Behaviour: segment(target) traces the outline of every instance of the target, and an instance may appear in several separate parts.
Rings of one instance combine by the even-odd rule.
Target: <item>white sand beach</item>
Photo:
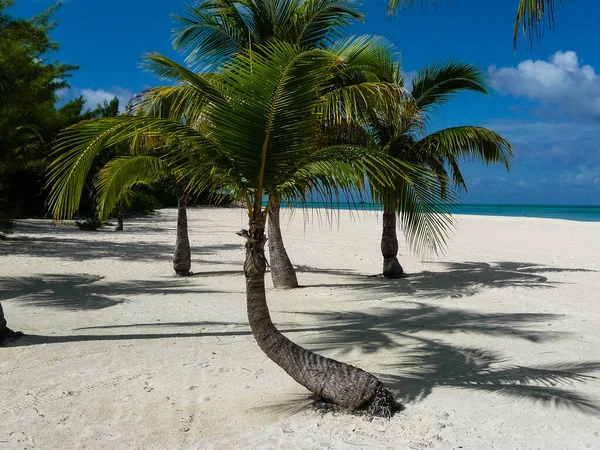
[[[299,344],[377,374],[407,408],[390,420],[321,413],[310,408],[310,394],[262,354],[250,333],[245,312],[243,240],[234,233],[245,226],[244,209],[199,208],[189,210],[194,277],[176,278],[170,265],[175,238],[176,210],[164,210],[149,218],[126,221],[125,232],[82,232],[72,226],[55,227],[47,220],[18,221],[14,234],[0,244],[0,298],[10,327],[28,335],[0,350],[0,449],[219,449],[242,448],[301,449],[531,449],[560,450],[600,448],[600,382],[600,325],[600,224],[542,219],[458,216],[458,230],[444,255],[424,262],[401,245],[400,258],[409,277],[398,281],[371,277],[381,272],[380,240],[381,218],[375,213],[341,213],[331,228],[324,212],[306,224],[300,211],[282,221],[284,238],[302,288],[288,292],[274,291],[267,273],[268,297],[274,321],[287,336]]]

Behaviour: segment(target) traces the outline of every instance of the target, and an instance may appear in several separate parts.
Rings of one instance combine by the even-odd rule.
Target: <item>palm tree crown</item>
[[[362,14],[358,11],[356,2],[352,0],[200,0],[193,6],[189,6],[186,15],[174,16],[178,26],[173,37],[173,46],[187,55],[186,63],[196,67],[209,66],[215,67],[239,51],[254,48],[257,52],[268,42],[273,39],[307,48],[324,47],[340,36],[342,31],[355,20],[362,20]]]

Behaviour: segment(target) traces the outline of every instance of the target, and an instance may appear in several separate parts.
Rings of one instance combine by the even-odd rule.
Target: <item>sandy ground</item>
[[[8,241],[0,241],[0,298],[11,327],[29,336],[0,350],[0,449],[197,449],[262,448],[285,449],[359,448],[380,449],[600,449],[600,420],[600,364],[600,224],[524,218],[458,217],[459,229],[444,257],[424,262],[401,247],[402,261],[410,277],[396,282],[368,276],[380,272],[379,240],[381,221],[377,215],[340,213],[339,223],[330,228],[323,213],[306,226],[300,212],[284,223],[284,238],[303,287],[290,293],[269,289],[268,296],[275,322],[293,341],[378,374],[406,405],[406,410],[390,420],[318,413],[306,407],[311,403],[307,392],[264,356],[252,339],[245,315],[242,239],[233,234],[244,226],[243,209],[197,209],[189,212],[195,276],[185,279],[173,277],[170,261],[175,232],[176,212],[168,209],[149,219],[128,221],[125,232],[82,232],[72,227],[54,227],[49,221],[21,221]]]

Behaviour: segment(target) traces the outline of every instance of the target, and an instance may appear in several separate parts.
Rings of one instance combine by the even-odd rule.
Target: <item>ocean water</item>
[[[562,205],[558,206],[552,205],[460,205],[455,208],[455,214],[495,216],[526,217],[559,219],[590,222],[600,222],[600,206],[566,206]]]
[[[589,222],[600,222],[600,206],[575,206],[553,205],[508,205],[486,204],[465,204],[453,206],[453,214],[492,216],[547,218]],[[367,203],[355,204],[351,209],[366,210],[381,210],[380,206]],[[339,209],[350,209],[348,205],[344,203],[339,203]],[[311,203],[305,206],[312,207],[326,206],[315,203]],[[301,204],[295,204],[292,206],[302,208]]]

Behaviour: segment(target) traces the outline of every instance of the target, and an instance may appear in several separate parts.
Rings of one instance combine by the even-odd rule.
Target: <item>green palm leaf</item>
[[[501,164],[509,171],[513,155],[510,143],[494,132],[485,128],[470,126],[463,126],[440,130],[429,135],[417,142],[412,150],[417,157],[422,160],[425,165],[432,168],[435,172],[444,177],[447,176],[445,165],[436,164],[440,159],[449,165],[454,183],[466,190],[467,186],[463,178],[458,164],[458,160],[480,161],[489,164]]]
[[[48,202],[50,210],[55,220],[62,220],[70,218],[78,208],[85,181],[94,160],[104,148],[123,142],[128,142],[142,134],[155,133],[166,139],[175,139],[186,140],[191,145],[198,149],[204,149],[206,154],[210,154],[214,147],[211,141],[194,129],[181,123],[165,119],[151,117],[121,116],[113,118],[82,122],[63,131],[55,143],[55,153],[57,157],[49,166],[47,181],[47,185],[50,189]]]
[[[259,49],[272,40],[294,44],[309,49],[321,47],[330,42],[355,20],[362,20],[362,14],[358,12],[355,2],[348,0],[200,0],[194,7],[189,6],[186,15],[174,17],[178,25],[173,37],[174,47],[186,54],[186,63],[199,68],[217,67],[240,51],[247,49]]]
[[[98,215],[101,221],[106,220],[117,204],[121,199],[122,195],[135,185],[149,185],[167,176],[171,173],[169,166],[161,159],[153,156],[141,155],[118,157],[111,160],[106,166],[101,169],[97,176],[95,186],[97,190],[97,207]]]
[[[485,75],[483,71],[472,64],[455,61],[448,61],[443,63],[433,64],[419,70],[412,82],[411,94],[418,108],[422,110],[426,110],[430,108],[436,108],[446,103],[450,100],[451,96],[462,91],[469,91],[487,94],[485,83]]]

